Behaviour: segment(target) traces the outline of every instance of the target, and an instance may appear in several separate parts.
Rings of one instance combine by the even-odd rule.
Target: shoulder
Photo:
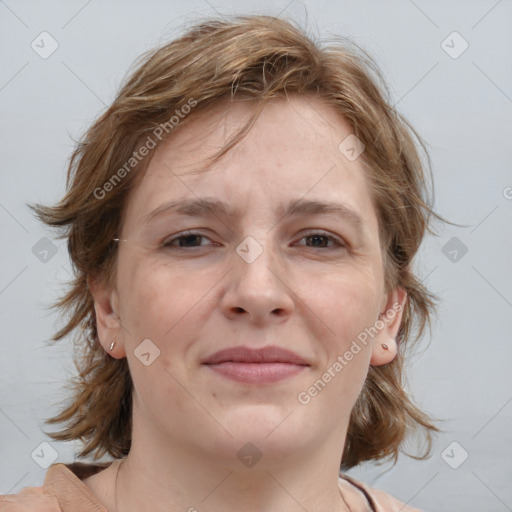
[[[372,489],[371,494],[377,505],[380,506],[383,512],[422,512],[418,509],[405,504],[392,496],[386,492],[376,489]]]
[[[382,490],[371,488],[365,484],[347,475],[340,474],[340,479],[347,481],[355,487],[365,496],[369,503],[372,511],[377,512],[421,512],[421,511],[405,504],[388,493]]]
[[[81,480],[98,472],[107,467],[110,463],[100,464],[88,464],[76,462],[68,464],[59,463],[51,465],[47,470],[43,486],[39,487],[26,487],[16,494],[0,495],[0,512],[63,512],[63,510],[99,511],[106,512],[106,510]]]
[[[26,487],[16,494],[0,495],[0,512],[62,512],[57,497],[49,490],[42,487]]]

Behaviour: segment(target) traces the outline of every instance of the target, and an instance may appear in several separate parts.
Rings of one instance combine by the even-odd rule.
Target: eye
[[[300,240],[307,240],[306,244],[297,244],[300,245],[304,245],[308,247],[326,249],[330,249],[343,248],[347,246],[342,240],[337,237],[321,232],[314,231],[304,234]],[[326,245],[330,243],[332,245]]]
[[[190,232],[184,232],[165,240],[162,244],[162,247],[169,248],[194,248],[203,246],[208,245],[220,245],[215,243],[202,243],[202,240],[211,240],[203,234],[196,232]]]
[[[162,248],[179,249],[195,248],[207,246],[219,246],[220,244],[213,242],[205,235],[199,232],[187,231],[174,236],[165,240],[162,244]],[[305,240],[307,243],[297,243],[297,245],[318,249],[328,249],[345,248],[346,244],[342,240],[335,236],[321,232],[315,231],[304,234],[299,240]]]

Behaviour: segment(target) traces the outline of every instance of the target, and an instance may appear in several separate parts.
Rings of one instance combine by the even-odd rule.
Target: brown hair
[[[132,382],[126,359],[114,359],[107,355],[98,341],[93,300],[87,284],[88,276],[101,276],[110,286],[114,282],[117,248],[113,240],[119,233],[123,214],[130,192],[144,173],[150,158],[134,158],[136,151],[151,140],[158,144],[206,109],[224,99],[254,101],[257,109],[247,124],[213,159],[219,159],[248,132],[266,101],[289,94],[318,96],[345,118],[365,147],[362,159],[367,170],[372,194],[379,221],[379,233],[384,262],[386,291],[400,285],[407,293],[408,297],[398,335],[399,355],[388,365],[370,368],[363,390],[352,412],[341,468],[349,468],[363,461],[391,458],[395,461],[409,432],[423,430],[427,442],[422,457],[428,456],[435,427],[429,418],[413,404],[404,389],[404,348],[419,339],[434,310],[436,299],[413,273],[411,263],[427,230],[432,233],[430,218],[445,220],[433,211],[426,181],[431,162],[421,138],[391,104],[385,83],[372,58],[355,45],[341,38],[328,45],[317,44],[292,22],[265,16],[243,16],[225,20],[209,20],[195,25],[179,38],[144,55],[108,110],[97,119],[77,144],[69,163],[66,195],[55,207],[36,205],[32,207],[43,222],[61,230],[60,236],[67,238],[74,274],[68,292],[54,305],[68,314],[67,324],[53,336],[55,341],[75,332],[75,363],[79,375],[72,380],[72,402],[58,415],[46,423],[66,423],[66,428],[48,435],[57,440],[81,440],[84,444],[79,456],[84,457],[92,452],[96,460],[106,453],[116,458],[126,455],[131,446]],[[422,163],[419,147],[423,150],[427,164]],[[178,124],[170,119],[179,116]]]

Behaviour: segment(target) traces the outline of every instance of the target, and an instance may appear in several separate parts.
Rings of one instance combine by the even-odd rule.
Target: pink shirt
[[[43,487],[25,487],[18,494],[0,495],[0,512],[108,512],[106,508],[81,480],[106,468],[111,463],[97,464],[79,463],[66,464],[60,463],[54,464],[47,470]],[[340,491],[350,509],[354,512],[421,512],[402,503],[383,491],[370,489],[364,484],[345,475],[340,474],[339,483]]]

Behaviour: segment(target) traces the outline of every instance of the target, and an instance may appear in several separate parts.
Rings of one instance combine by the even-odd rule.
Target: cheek
[[[139,260],[120,265],[119,293],[122,300],[123,335],[125,340],[128,361],[139,405],[145,404],[154,416],[154,421],[160,421],[161,417],[157,413],[164,402],[175,415],[186,410],[191,398],[178,383],[184,381],[184,374],[187,370],[183,365],[187,348],[194,338],[189,326],[197,324],[192,315],[197,312],[194,307],[205,293],[196,281],[192,282],[183,272],[177,272],[158,264],[154,264]],[[141,352],[137,350],[142,341],[147,339],[151,340],[158,350],[149,345],[150,359],[157,353],[159,354],[147,367],[137,357]]]
[[[133,274],[133,278],[125,291],[125,311],[128,316],[127,330],[132,334],[147,337],[155,340],[158,345],[165,339],[172,335],[173,330],[180,327],[180,320],[185,320],[192,307],[194,293],[191,285],[185,286],[181,278],[177,277],[170,279],[165,276],[159,279],[157,274],[149,274],[141,269]]]
[[[209,307],[213,294],[209,294],[214,288],[219,279],[218,273],[200,269],[186,270],[166,264],[160,260],[147,261],[142,258],[127,260],[120,263],[120,272],[118,286],[122,304],[121,312],[124,326],[128,334],[130,344],[138,344],[142,339],[149,338],[160,348],[172,344],[174,353],[184,344],[200,323],[199,316]]]
[[[321,374],[320,379],[327,384],[324,400],[340,403],[340,397],[344,397],[342,402],[348,407],[353,405],[360,393],[365,381],[369,367],[371,355],[371,344],[367,338],[363,338],[366,330],[373,325],[378,317],[378,300],[379,283],[374,280],[371,272],[364,274],[355,271],[331,280],[331,285],[324,289],[321,299],[325,316],[325,323],[330,327],[330,334],[322,339],[322,348],[325,352],[327,361],[319,370]]]
[[[319,290],[312,299],[311,307],[320,317],[328,328],[331,350],[344,351],[359,334],[374,323],[378,317],[381,286],[378,273],[371,267],[364,270],[352,267],[339,272],[331,272],[321,281],[322,285],[318,286],[319,280],[315,278],[315,283],[311,282],[310,285],[317,284],[313,289]]]

